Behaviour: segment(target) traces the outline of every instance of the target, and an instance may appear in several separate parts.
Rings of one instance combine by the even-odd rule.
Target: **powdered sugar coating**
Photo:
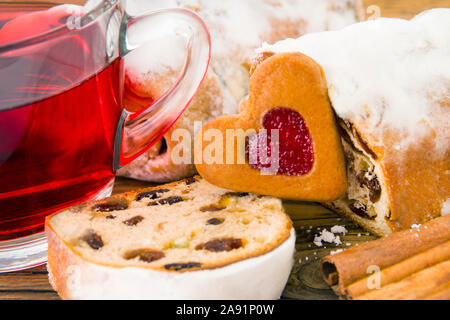
[[[450,199],[447,199],[442,205],[441,215],[443,216],[449,214],[450,214]]]
[[[268,18],[280,19],[287,23],[303,20],[307,22],[304,26],[304,32],[313,32],[338,29],[356,21],[355,11],[351,10],[354,6],[355,1],[351,0],[250,0],[243,1],[239,0],[229,0],[225,1],[219,0],[160,0],[156,1],[127,1],[127,12],[134,15],[139,14],[146,10],[151,10],[164,8],[183,7],[197,12],[205,21],[210,29],[212,36],[213,55],[227,55],[234,47],[245,48],[244,57],[239,58],[244,60],[252,55],[252,48],[258,47],[272,30],[273,26],[268,22]]]
[[[357,21],[354,0],[243,0],[171,0],[159,1],[128,1],[126,5],[127,12],[132,15],[138,15],[147,11],[178,7],[193,10],[204,20],[211,34],[212,52],[211,68],[219,77],[235,101],[234,106],[224,105],[223,113],[237,113],[238,102],[247,94],[248,80],[248,71],[244,66],[249,64],[254,53],[254,49],[258,47],[265,41],[269,42],[290,36],[296,37],[308,32],[338,29]],[[152,24],[142,21],[139,28],[147,32],[133,33],[137,37],[148,37],[150,33],[158,37],[161,44],[161,49],[147,47],[132,53],[126,60],[126,66],[127,72],[140,76],[148,76],[148,72],[164,74],[169,67],[179,71],[185,56],[185,51],[178,42],[176,49],[172,46],[173,39],[164,36],[164,28],[156,30]],[[175,21],[167,21],[167,23],[178,23]]]

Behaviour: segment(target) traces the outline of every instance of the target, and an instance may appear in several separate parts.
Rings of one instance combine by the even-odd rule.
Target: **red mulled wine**
[[[111,64],[106,64],[104,54],[92,54],[92,48],[105,46],[104,34],[98,30],[98,25],[94,23],[82,30],[75,30],[52,40],[21,48],[0,52],[0,240],[11,239],[42,231],[45,216],[60,209],[93,198],[115,178],[112,167],[115,133],[122,110],[121,82],[122,60],[116,60]],[[0,45],[6,40],[11,41],[11,34],[19,40],[32,35],[26,21],[18,24],[10,23],[28,13],[21,7],[11,7],[0,14]],[[66,16],[56,12],[54,19],[34,19],[33,29],[40,33],[47,28],[54,28],[65,21]]]

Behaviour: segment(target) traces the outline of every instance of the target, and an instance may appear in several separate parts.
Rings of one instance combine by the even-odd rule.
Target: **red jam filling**
[[[314,161],[314,154],[311,136],[305,122],[304,118],[296,111],[292,109],[280,107],[269,110],[264,116],[263,121],[263,127],[267,129],[267,133],[261,132],[249,137],[246,144],[246,153],[247,159],[253,168],[261,170],[261,169],[274,168],[272,160],[272,129],[278,129],[278,152],[279,154],[276,174],[292,176],[298,176],[306,174],[311,171]],[[268,143],[261,143],[265,137]]]

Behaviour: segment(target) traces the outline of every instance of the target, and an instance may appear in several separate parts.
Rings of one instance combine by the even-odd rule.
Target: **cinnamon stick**
[[[376,266],[389,276],[385,283],[394,282],[420,270],[414,267],[414,263],[420,260],[421,266],[424,268],[434,263],[437,263],[443,260],[436,258],[448,249],[446,245],[426,253],[424,252],[450,241],[450,215],[446,215],[433,220],[417,228],[405,230],[395,233],[377,240],[365,243],[359,246],[350,248],[340,253],[323,258],[321,262],[321,269],[325,280],[339,295],[344,296],[348,294],[353,298],[356,296],[347,290],[351,285],[368,276],[367,269],[371,266]],[[413,257],[414,258],[402,265],[407,267],[406,273],[402,272],[399,274],[394,273],[400,270],[401,266],[390,270],[385,269]],[[358,294],[362,294],[366,291],[360,289],[361,284],[356,284],[350,287]],[[421,254],[425,254],[415,258],[413,256]]]
[[[401,281],[389,284],[378,289],[372,290],[360,296],[356,297],[356,300],[411,300],[422,299],[438,291],[442,288],[450,283],[450,261],[443,262],[415,273]]]
[[[448,286],[444,286],[442,289],[438,290],[430,295],[424,297],[424,300],[450,300],[450,283],[446,285]]]
[[[437,246],[391,266],[381,270],[379,274],[380,286],[383,287],[391,283],[397,282],[407,277],[412,274],[434,265],[450,259],[450,241],[448,241],[443,244]],[[349,285],[345,290],[346,296],[350,299],[360,296],[370,291],[367,284],[371,276],[369,275]]]

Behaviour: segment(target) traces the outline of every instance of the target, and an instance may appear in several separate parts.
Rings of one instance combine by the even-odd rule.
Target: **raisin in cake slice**
[[[284,212],[280,199],[245,193],[238,193],[216,187],[197,176],[180,182],[117,195],[100,201],[88,202],[47,217],[46,230],[48,241],[48,267],[50,282],[63,299],[274,299],[280,296],[292,268],[295,237],[291,221]]]

